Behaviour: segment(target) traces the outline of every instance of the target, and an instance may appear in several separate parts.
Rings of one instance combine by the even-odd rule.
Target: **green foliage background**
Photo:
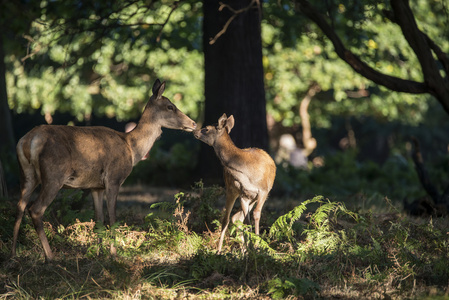
[[[200,119],[204,101],[203,90],[204,81],[201,22],[202,18],[202,2],[188,1],[176,3],[166,0],[152,3],[151,10],[145,8],[144,3],[137,1],[127,6],[117,8],[105,20],[100,9],[110,9],[105,2],[98,2],[98,9],[83,2],[40,2],[41,12],[32,24],[28,39],[29,43],[18,52],[14,51],[7,55],[7,81],[10,107],[19,113],[40,110],[44,115],[58,112],[70,112],[80,120],[89,119],[92,113],[124,120],[138,116],[148,96],[152,84],[157,77],[168,81],[167,93],[180,108],[195,119]],[[295,11],[290,1],[265,1],[262,31],[266,89],[269,115],[286,126],[300,124],[298,105],[312,83],[318,83],[323,93],[311,103],[310,112],[313,125],[319,128],[330,127],[333,115],[371,116],[384,121],[398,120],[408,124],[420,124],[429,105],[430,97],[396,93],[375,85],[357,74],[337,57],[330,42],[323,37],[319,29]],[[382,10],[389,8],[383,1],[370,1],[357,5],[349,1],[329,2],[334,8],[335,28],[349,49],[381,72],[407,79],[422,80],[419,65],[397,26],[381,15]],[[449,50],[446,0],[433,1],[413,0],[411,5],[421,27],[445,52]],[[71,19],[75,5],[79,5],[80,19],[75,23]],[[355,91],[365,91],[359,99],[351,97]],[[161,26],[169,16],[166,26]],[[169,13],[175,4],[177,9]],[[114,26],[114,22],[120,22],[120,26]],[[29,53],[28,59],[21,61]]]
[[[156,5],[155,12],[145,13],[138,3],[123,9],[121,15],[128,24],[143,22],[142,25],[118,27],[109,31],[104,36],[94,31],[102,29],[91,24],[92,30],[73,35],[67,35],[66,30],[70,29],[70,20],[61,19],[57,22],[69,24],[61,29],[49,27],[52,21],[46,13],[46,6],[52,6],[45,1],[41,1],[42,15],[33,23],[31,28],[32,40],[27,51],[33,54],[22,64],[22,57],[16,54],[7,56],[8,72],[7,79],[10,107],[19,113],[40,110],[42,114],[52,115],[56,112],[70,112],[80,121],[90,118],[92,114],[125,120],[138,117],[150,95],[152,85],[156,78],[168,81],[166,93],[181,109],[196,119],[201,112],[199,104],[202,99],[203,89],[203,61],[199,46],[200,37],[198,12],[200,4],[183,4],[170,16],[170,21],[164,28],[162,42],[156,42],[158,29],[147,24],[162,23],[167,16],[170,3]],[[76,2],[69,1],[62,8],[69,14]],[[93,22],[100,17],[93,14],[86,20]],[[110,15],[111,22],[120,16]]]

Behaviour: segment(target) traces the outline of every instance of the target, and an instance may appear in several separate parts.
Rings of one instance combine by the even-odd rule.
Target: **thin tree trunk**
[[[15,140],[13,131],[10,111],[8,103],[7,91],[6,82],[6,74],[5,57],[2,33],[0,31],[0,151],[14,152],[15,147]]]
[[[299,114],[301,119],[302,131],[302,138],[304,150],[304,155],[308,157],[313,151],[317,147],[317,143],[315,138],[313,138],[312,134],[311,127],[308,110],[309,105],[314,95],[322,89],[317,83],[313,83],[309,88],[306,95],[301,102],[299,110]]]
[[[1,160],[0,163],[0,197],[8,197],[8,194],[6,182],[2,165]]]
[[[431,198],[433,202],[433,205],[439,204],[440,200],[440,195],[436,187],[430,179],[427,170],[425,166],[420,147],[418,140],[414,137],[412,137],[412,140],[414,148],[412,152],[412,156],[419,179],[423,187]]]

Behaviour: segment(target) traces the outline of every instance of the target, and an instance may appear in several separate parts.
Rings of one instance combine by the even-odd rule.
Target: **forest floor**
[[[180,193],[179,189],[134,185],[122,187],[117,204],[119,224],[110,230],[96,226],[90,219],[92,215],[90,196],[82,212],[73,211],[70,202],[80,198],[80,193],[62,194],[49,209],[45,226],[56,260],[50,263],[44,263],[42,248],[28,216],[24,218],[19,240],[18,255],[14,260],[9,257],[15,200],[7,199],[0,208],[0,249],[0,299],[272,299],[449,299],[449,220],[445,218],[412,218],[393,208],[384,213],[351,211],[342,202],[334,202],[318,197],[309,200],[271,197],[263,211],[260,238],[234,227],[225,241],[223,253],[217,255],[216,250],[224,201],[223,189],[198,187]],[[119,252],[116,257],[110,257],[109,244],[114,242]],[[240,241],[238,231],[245,235],[245,251]]]

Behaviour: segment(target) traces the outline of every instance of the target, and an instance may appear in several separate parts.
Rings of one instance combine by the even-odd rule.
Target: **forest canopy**
[[[8,104],[17,113],[39,110],[50,120],[54,112],[71,112],[79,121],[89,119],[92,114],[113,117],[123,120],[137,117],[148,97],[151,83],[157,76],[169,82],[167,93],[171,94],[182,110],[196,119],[200,118],[203,104],[204,76],[201,39],[202,3],[193,1],[155,1],[148,4],[144,1],[128,1],[120,2],[96,1],[94,5],[87,1],[41,1],[29,30],[13,40],[19,47],[5,40],[7,72]],[[393,92],[360,76],[338,57],[333,46],[316,25],[296,10],[294,1],[264,1],[262,27],[264,75],[269,115],[285,126],[300,125],[299,103],[314,83],[318,84],[321,91],[310,107],[311,121],[316,127],[329,127],[331,115],[363,115],[386,121],[397,120],[410,124],[420,123],[431,104],[430,96]],[[345,1],[331,2],[319,9],[332,11],[332,26],[348,48],[372,67],[386,74],[416,81],[423,80],[418,60],[404,38],[399,27],[385,16],[389,4],[382,1],[367,1],[360,5]],[[449,48],[447,2],[443,1],[411,1],[410,5],[421,28],[447,53]]]

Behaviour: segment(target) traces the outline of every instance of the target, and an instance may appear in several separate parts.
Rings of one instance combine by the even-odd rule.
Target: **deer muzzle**
[[[192,132],[196,129],[197,125],[194,121],[191,121],[191,124],[187,126],[185,126],[181,129],[188,132]]]
[[[201,134],[200,136],[201,129],[196,129],[198,130],[195,130],[194,129],[193,134],[196,139],[200,139]]]

